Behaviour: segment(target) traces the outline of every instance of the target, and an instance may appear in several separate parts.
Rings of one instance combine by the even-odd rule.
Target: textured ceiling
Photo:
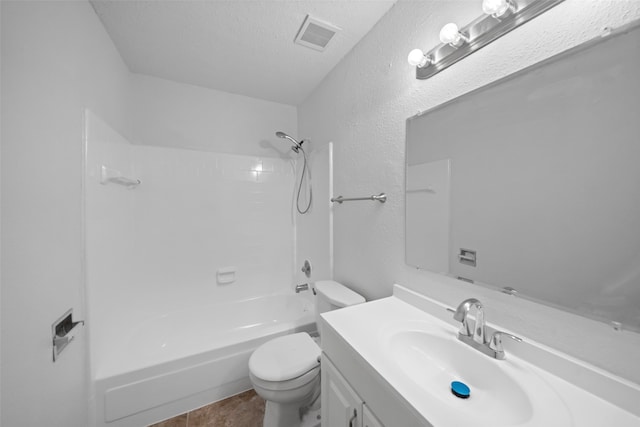
[[[305,0],[260,0],[154,1],[90,0],[93,6],[130,70],[134,72],[243,95],[293,105],[301,103],[331,70],[394,4],[396,0],[351,0],[329,1]],[[323,53],[295,44],[293,40],[307,14],[341,28]]]

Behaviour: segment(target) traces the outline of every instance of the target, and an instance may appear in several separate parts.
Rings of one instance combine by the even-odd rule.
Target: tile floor
[[[155,424],[148,427],[262,427],[262,422],[264,414],[265,401],[257,395],[254,390],[250,390],[237,395]]]

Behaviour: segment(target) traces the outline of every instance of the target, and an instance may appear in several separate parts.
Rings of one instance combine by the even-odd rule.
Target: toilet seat
[[[252,377],[266,384],[277,382],[287,382],[305,377],[312,373],[320,364],[319,359],[321,352],[320,348],[307,333],[303,332],[276,338],[258,347],[251,356],[249,362],[249,369]]]
[[[305,386],[312,382],[319,377],[320,369],[319,365],[307,372],[295,378],[283,381],[266,381],[257,377],[250,372],[250,379],[255,388],[261,388],[268,391],[291,391]]]

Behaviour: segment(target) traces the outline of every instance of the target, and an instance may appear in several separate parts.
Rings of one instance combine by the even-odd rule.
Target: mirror
[[[625,329],[640,331],[640,82],[640,27],[637,23],[608,36],[590,42],[407,120],[406,177],[406,264],[496,288],[514,288],[519,295],[595,319],[621,323]]]

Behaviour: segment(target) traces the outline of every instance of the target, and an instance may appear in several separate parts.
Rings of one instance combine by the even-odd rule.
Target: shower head
[[[285,138],[289,137],[286,133],[279,131],[277,131],[276,134],[277,137],[281,138]]]
[[[279,131],[275,133],[277,137],[290,140],[293,144],[294,145],[290,148],[296,153],[298,153],[301,146],[304,141],[299,142],[295,139],[284,132]]]

